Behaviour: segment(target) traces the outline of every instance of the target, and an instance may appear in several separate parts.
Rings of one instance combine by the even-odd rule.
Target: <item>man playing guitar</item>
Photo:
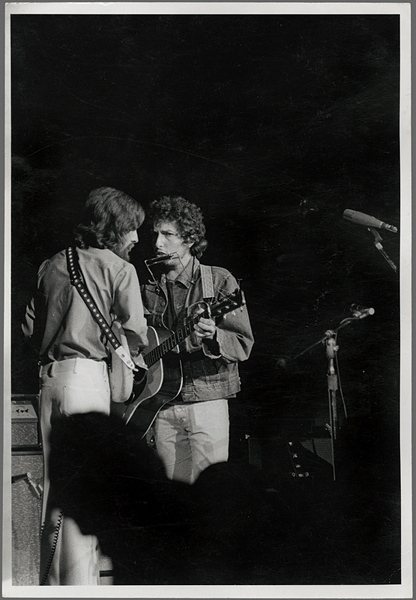
[[[153,425],[157,452],[163,462],[169,478],[193,484],[202,470],[212,464],[229,460],[229,422],[228,399],[235,397],[240,390],[238,363],[248,359],[254,341],[245,302],[240,302],[220,316],[215,316],[215,305],[222,305],[240,291],[236,279],[224,268],[201,265],[199,259],[207,246],[202,213],[198,207],[181,197],[163,197],[150,204],[149,218],[153,228],[156,257],[145,262],[153,278],[141,288],[146,319],[149,326],[167,337],[196,315],[188,334],[180,334],[177,345],[163,358],[163,383],[154,398],[161,406]]]

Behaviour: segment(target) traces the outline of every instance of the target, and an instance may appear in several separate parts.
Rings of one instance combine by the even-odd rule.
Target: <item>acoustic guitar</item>
[[[245,301],[243,292],[239,289],[221,301],[211,304],[204,302],[198,303],[198,313],[189,316],[181,327],[174,332],[167,329],[148,328],[148,336],[149,344],[142,355],[147,369],[140,369],[134,376],[132,398],[122,416],[126,423],[132,422],[141,433],[141,438],[146,435],[163,406],[179,395],[183,384],[182,364],[177,351],[178,344],[190,336],[194,329],[195,324],[202,318],[210,318],[215,319],[243,306]]]

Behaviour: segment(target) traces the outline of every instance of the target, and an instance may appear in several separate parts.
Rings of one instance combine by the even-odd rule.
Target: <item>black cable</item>
[[[61,510],[60,512],[56,526],[51,551],[45,571],[39,586],[44,586],[48,577],[55,553],[58,541],[63,518],[63,513]],[[44,533],[44,525],[41,534],[41,538]]]

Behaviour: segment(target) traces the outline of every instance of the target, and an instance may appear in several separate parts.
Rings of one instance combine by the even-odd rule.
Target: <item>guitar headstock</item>
[[[242,308],[246,303],[243,291],[238,287],[234,292],[219,302],[215,303],[210,306],[210,313],[213,318],[221,316],[233,311],[238,308]]]

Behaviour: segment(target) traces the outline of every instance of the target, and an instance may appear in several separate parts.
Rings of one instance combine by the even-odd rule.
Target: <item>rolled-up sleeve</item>
[[[34,331],[35,321],[35,301],[33,297],[26,307],[25,312],[21,326],[23,334],[26,339],[31,339],[33,335]]]
[[[45,296],[39,291],[39,285],[49,264],[49,261],[44,261],[39,268],[37,275],[37,285],[33,295],[26,307],[21,325],[21,329],[26,340],[29,341],[31,346],[35,348],[39,352],[41,349],[42,341],[44,336],[46,325],[46,312],[45,308],[46,302]]]

